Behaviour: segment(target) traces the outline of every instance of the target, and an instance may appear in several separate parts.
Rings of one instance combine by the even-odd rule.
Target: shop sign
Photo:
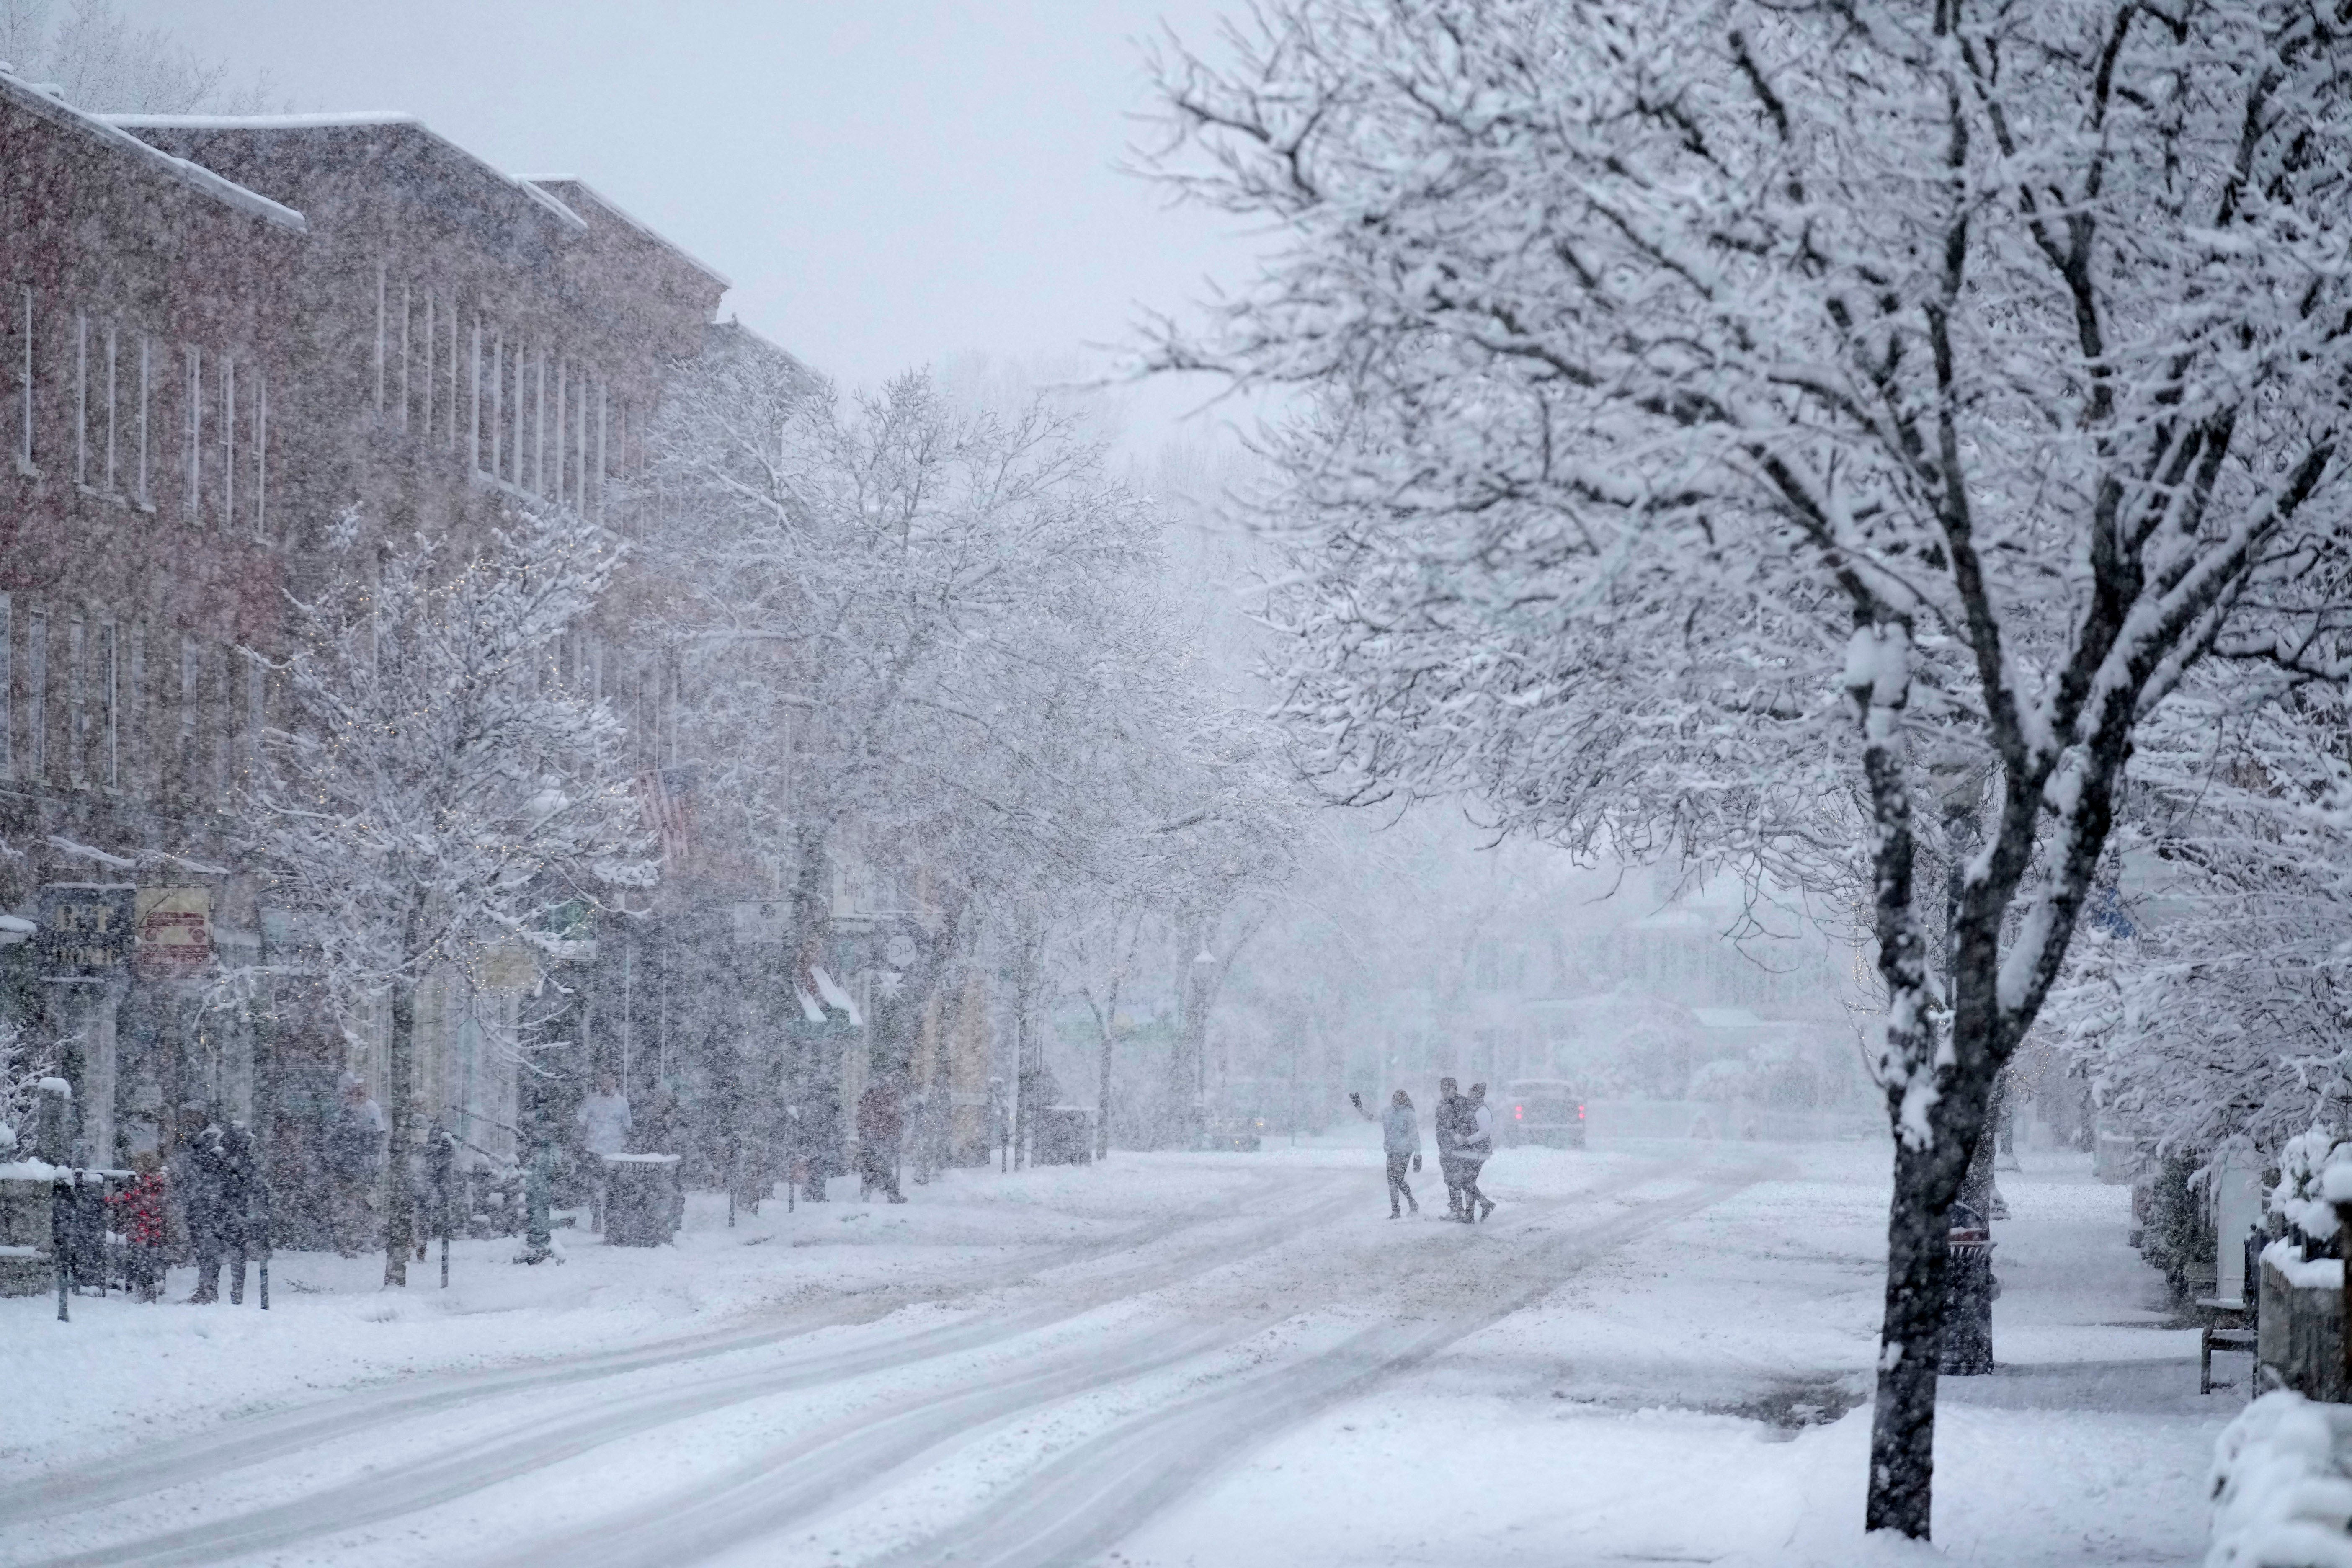
[[[101,981],[125,970],[132,952],[135,888],[128,885],[52,883],[39,889],[37,952],[42,976],[52,981]]]
[[[162,980],[188,978],[201,972],[209,961],[212,950],[209,929],[209,889],[203,887],[139,888],[136,899],[136,969],[142,978]]]

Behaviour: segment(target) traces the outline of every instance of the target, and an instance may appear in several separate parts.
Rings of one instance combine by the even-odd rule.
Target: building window
[[[234,357],[224,354],[221,361],[222,429],[221,439],[223,458],[220,521],[224,528],[233,528],[236,512],[234,485],[236,458],[236,400]]]
[[[459,337],[459,324],[454,292],[447,314],[450,347],[447,358],[449,384],[446,426],[446,448],[454,453],[457,447],[456,424],[458,410]]]
[[[247,784],[257,776],[261,765],[267,704],[267,668],[256,659],[244,659],[246,681],[246,743],[242,759]]]
[[[118,365],[120,341],[119,324],[110,321],[106,330],[104,387],[106,416],[104,466],[104,489],[110,495],[120,495],[120,472],[118,458]]]
[[[257,365],[251,379],[254,384],[251,451],[253,459],[253,526],[256,539],[267,539],[266,494],[268,420],[268,411],[267,377]]]
[[[473,318],[470,342],[468,443],[468,460],[471,471],[478,473],[482,469],[481,433],[482,343],[482,328],[478,312]],[[455,359],[453,353],[452,368],[455,374]]]
[[[201,415],[203,406],[202,353],[200,347],[190,345],[184,350],[186,360],[186,510],[189,522],[201,525],[201,456],[203,434]]]
[[[27,723],[26,758],[28,777],[37,781],[46,778],[47,730],[47,618],[45,611],[37,607],[28,615],[26,669]]]
[[[552,497],[560,507],[566,497],[564,468],[566,420],[566,363],[559,357],[555,360],[554,434],[553,463],[555,482]]]
[[[151,340],[142,333],[139,347],[138,388],[136,431],[137,453],[136,498],[139,505],[144,509],[152,506],[149,491],[149,417],[151,395]]]
[[[547,495],[546,445],[548,405],[548,353],[542,342],[534,356],[533,364],[534,374],[532,475],[530,489],[535,495]]]
[[[426,289],[424,296],[423,330],[424,355],[421,375],[421,433],[428,443],[433,431],[436,333],[435,301],[431,289]]]
[[[488,472],[494,479],[505,477],[502,461],[505,443],[504,417],[505,403],[505,363],[502,331],[494,329],[492,335],[492,356],[491,372],[492,403],[490,416],[491,443]]]
[[[18,403],[20,411],[17,460],[20,471],[29,474],[36,471],[33,461],[35,453],[34,295],[29,286],[20,290],[19,331],[20,341]]]
[[[88,482],[89,324],[86,314],[77,312],[75,319],[75,479],[77,485],[86,487]]]
[[[375,282],[375,324],[373,355],[374,407],[379,418],[384,411],[385,389],[386,309],[386,271],[383,264],[379,264]]]
[[[410,416],[411,379],[410,375],[411,355],[410,328],[411,302],[410,286],[404,281],[402,295],[402,318],[399,338],[400,363],[399,387],[400,402],[399,428],[404,433],[409,429]]]
[[[598,385],[597,407],[596,476],[596,514],[599,521],[604,521],[606,508],[606,488],[609,472],[608,462],[608,445],[610,404],[608,382]]]
[[[87,762],[89,736],[86,699],[88,654],[85,620],[78,613],[68,623],[66,773],[70,785],[83,787],[88,780]]]
[[[182,789],[186,795],[194,796],[197,787],[196,745],[197,725],[197,702],[201,666],[201,648],[194,638],[184,636],[181,640],[177,747]]]
[[[151,756],[149,728],[149,697],[145,659],[145,624],[133,623],[128,639],[127,708],[122,727],[127,733],[127,765],[123,771],[132,788],[143,790],[148,784]]]

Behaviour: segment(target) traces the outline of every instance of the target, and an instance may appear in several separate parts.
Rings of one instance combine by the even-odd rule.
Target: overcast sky
[[[402,109],[510,173],[578,174],[734,281],[723,307],[842,380],[858,383],[976,351],[1024,361],[1061,360],[1086,343],[1123,340],[1142,304],[1171,310],[1202,295],[1202,276],[1237,274],[1247,247],[1202,214],[1167,212],[1158,192],[1114,167],[1143,131],[1128,117],[1149,104],[1142,46],[1166,21],[1190,38],[1211,39],[1223,0],[1020,0],[992,5],[905,0],[662,5],[560,0],[123,0],[133,20],[169,28],[202,55],[268,73],[278,94],[304,109]]]

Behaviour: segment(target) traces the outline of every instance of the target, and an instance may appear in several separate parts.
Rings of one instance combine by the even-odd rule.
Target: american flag
[[[680,865],[692,849],[694,834],[692,794],[696,781],[693,768],[649,769],[639,774],[636,784],[646,816],[657,833],[666,866]]]

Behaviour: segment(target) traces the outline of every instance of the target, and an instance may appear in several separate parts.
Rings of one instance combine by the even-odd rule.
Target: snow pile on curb
[[[2352,1406],[2313,1402],[2290,1390],[2268,1393],[2252,1403],[2218,1438],[2212,1480],[2214,1504],[2206,1568],[2352,1568],[2352,1476],[2346,1471],[2347,1447],[2352,1447]]]

